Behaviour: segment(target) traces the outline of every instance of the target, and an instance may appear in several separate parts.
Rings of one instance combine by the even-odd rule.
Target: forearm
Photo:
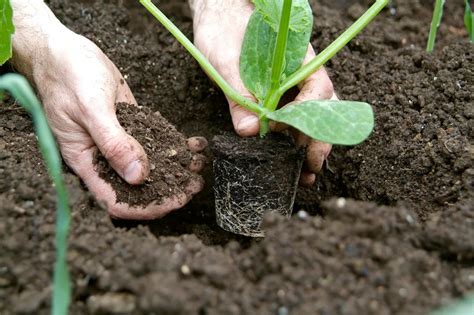
[[[54,15],[44,2],[43,0],[12,0],[11,2],[14,12],[13,19],[16,30],[13,39],[13,53],[12,62],[16,69],[31,79],[33,75],[35,63],[41,62],[42,57],[47,54],[51,43],[63,33],[67,30]],[[56,41],[56,45],[61,45],[61,43]]]

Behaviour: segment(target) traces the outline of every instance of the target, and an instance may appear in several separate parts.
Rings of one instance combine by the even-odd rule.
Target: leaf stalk
[[[260,115],[264,113],[264,111],[261,106],[238,93],[219,73],[210,63],[207,59],[199,50],[154,4],[149,0],[140,0],[140,3],[164,26],[185,48],[196,60],[204,70],[215,82],[219,86],[229,99],[234,101],[249,110]]]

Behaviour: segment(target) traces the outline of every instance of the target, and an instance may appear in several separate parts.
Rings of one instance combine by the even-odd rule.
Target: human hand
[[[120,176],[130,184],[134,185],[143,183],[150,171],[147,157],[141,145],[120,126],[115,113],[115,104],[122,102],[136,106],[136,101],[120,72],[98,47],[89,40],[70,31],[50,17],[48,26],[41,25],[42,40],[38,42],[31,35],[32,28],[22,28],[21,20],[17,15],[17,34],[14,40],[14,57],[13,62],[34,84],[40,96],[51,128],[58,142],[63,158],[70,168],[82,179],[94,196],[105,204],[111,216],[124,219],[152,219],[160,217],[172,210],[183,207],[202,187],[202,182],[195,180],[189,183],[184,191],[159,203],[152,203],[145,207],[132,207],[127,204],[117,202],[116,194],[110,185],[100,178],[94,166],[94,155],[98,149]],[[198,152],[203,150],[206,142],[189,139],[188,144],[191,151]],[[199,171],[203,163],[190,165],[193,171]],[[22,10],[15,10],[15,15],[19,14]]]
[[[246,89],[240,75],[239,64],[241,48],[248,22],[254,8],[249,0],[232,0],[228,1],[216,0],[194,0],[191,5],[194,18],[194,41],[199,50],[207,57],[210,62],[230,85],[242,95],[256,101],[252,94]],[[292,131],[298,144],[307,146],[307,155],[305,167],[300,178],[300,185],[311,186],[315,181],[315,174],[320,171],[331,150],[331,145],[318,141],[313,140],[298,132]],[[300,90],[292,105],[308,100],[337,99],[333,89],[333,85],[324,68],[321,68],[298,86]],[[236,133],[244,137],[257,135],[259,131],[259,121],[257,116],[239,105],[228,98],[229,108]],[[310,44],[304,63],[308,62],[316,55]],[[272,130],[279,131],[283,129],[281,124],[271,124]]]

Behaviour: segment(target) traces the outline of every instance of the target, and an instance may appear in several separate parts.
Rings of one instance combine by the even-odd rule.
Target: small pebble
[[[183,275],[190,275],[191,271],[189,267],[190,266],[184,265],[182,265],[180,269],[180,270]]]
[[[415,222],[414,218],[410,215],[408,213],[406,216],[406,221],[411,225],[413,225]]]
[[[297,215],[299,219],[304,220],[306,220],[307,219],[309,215],[306,211],[302,210],[298,211]]]
[[[169,157],[173,157],[177,155],[177,151],[173,149],[170,149],[168,153],[168,154]]]
[[[342,208],[346,206],[346,202],[347,203],[345,198],[338,198],[336,204],[336,205],[338,208]]]

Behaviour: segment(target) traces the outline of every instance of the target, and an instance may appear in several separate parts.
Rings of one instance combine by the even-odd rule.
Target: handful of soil
[[[124,129],[142,145],[148,157],[150,165],[150,174],[142,185],[130,185],[117,174],[100,152],[96,156],[95,162],[97,171],[100,177],[110,184],[116,192],[118,202],[126,203],[132,206],[145,206],[154,201],[159,202],[168,197],[174,196],[184,191],[190,180],[195,179],[200,176],[188,170],[188,166],[192,160],[194,154],[187,148],[187,139],[158,112],[153,112],[148,108],[135,106],[124,103],[117,103],[117,118]]]

